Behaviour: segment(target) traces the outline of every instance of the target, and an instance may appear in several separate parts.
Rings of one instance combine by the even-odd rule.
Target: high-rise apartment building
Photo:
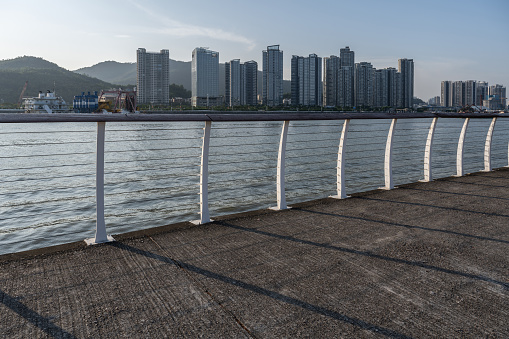
[[[383,107],[387,105],[383,104],[388,101],[387,93],[388,95],[387,86],[388,84],[387,79],[387,74],[381,69],[374,69],[373,76],[373,88],[372,107]]]
[[[401,84],[401,74],[397,72],[398,71],[394,68],[391,67],[386,69],[388,76],[389,86],[388,84],[389,97],[388,106],[393,107],[397,107],[397,100],[399,93],[401,89],[400,82]]]
[[[291,91],[292,105],[313,106],[321,106],[322,102],[322,78],[321,73],[322,69],[321,62],[321,58],[314,54],[310,54],[309,57],[292,56],[291,67]]]
[[[473,80],[469,80],[464,82],[464,105],[475,105],[477,88],[477,86],[476,88],[477,82]]]
[[[143,48],[138,48],[137,53],[136,80],[137,94],[137,102],[141,104],[169,104],[169,68],[169,50],[162,50],[158,53],[148,52]]]
[[[243,98],[245,98],[245,103],[241,103],[242,105],[255,106],[259,103],[257,97],[258,93],[257,89],[258,83],[258,66],[257,62],[251,60],[246,62],[243,64],[244,82],[244,91]]]
[[[337,106],[344,107],[355,107],[354,94],[354,68],[349,66],[344,66],[339,69],[338,73],[337,98]]]
[[[489,86],[488,91],[488,96],[486,100],[484,100],[484,106],[492,110],[503,110],[507,108],[506,87],[501,85],[497,84],[492,86]]]
[[[442,81],[441,84],[441,106],[447,107],[451,107],[452,105],[452,81]]]
[[[242,88],[243,76],[241,69],[241,64],[239,59],[235,59],[225,63],[225,100],[226,106],[232,107],[241,105]]]
[[[340,58],[336,56],[332,55],[328,57],[323,58],[323,106],[338,106],[338,77],[340,66]]]
[[[291,104],[295,106],[299,105],[299,81],[298,83],[299,75],[299,68],[298,61],[300,57],[293,55],[291,61]]]
[[[413,108],[414,84],[414,64],[413,59],[398,59],[398,70],[401,75],[401,97],[398,106],[408,108]]]
[[[220,104],[219,89],[219,53],[205,48],[195,48],[192,53],[191,71],[192,83],[192,106],[216,106]]]
[[[367,62],[362,62],[355,64],[355,73],[354,77],[355,87],[355,106],[359,107],[368,106],[372,106],[373,100],[373,81],[374,71],[371,63]]]
[[[475,105],[479,106],[483,106],[483,101],[487,98],[488,94],[488,83],[483,81],[478,81],[476,87],[476,92]]]
[[[384,69],[374,70],[373,83],[373,96],[372,107],[397,107],[398,89],[399,74],[395,68],[386,68]]]
[[[248,105],[252,106],[257,105],[257,73],[258,69],[256,61],[249,61],[243,64],[240,63],[240,60],[236,59],[225,63],[225,101],[226,105],[232,107],[242,105]]]
[[[263,73],[262,90],[263,104],[269,106],[277,106],[282,104],[283,100],[283,51],[279,49],[279,45],[273,45],[266,48],[268,49],[263,51]]]
[[[396,90],[395,102],[394,106],[397,107],[398,107],[398,103],[401,102],[402,94],[402,75],[400,72],[396,72],[395,74],[395,78]]]
[[[349,46],[340,49],[340,69],[338,79],[338,106],[345,107],[353,107],[355,104],[355,55],[354,51],[350,50]]]
[[[352,67],[352,69],[355,65],[355,52],[350,50],[349,46],[344,47],[346,48],[341,48],[340,51],[340,67]]]
[[[464,85],[463,81],[455,81],[453,82],[452,91],[453,92],[452,99],[452,107],[462,107],[464,104]]]

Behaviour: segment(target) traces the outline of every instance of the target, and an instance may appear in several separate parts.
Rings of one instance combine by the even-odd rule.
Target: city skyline
[[[509,4],[506,0],[470,1],[431,1],[419,3],[395,0],[387,2],[368,0],[353,3],[346,1],[319,1],[308,7],[301,1],[258,2],[255,6],[244,4],[229,5],[226,0],[212,2],[174,3],[152,0],[142,2],[135,0],[102,2],[91,0],[86,5],[55,0],[51,6],[41,6],[40,2],[27,0],[22,7],[13,2],[0,5],[3,15],[2,26],[10,33],[0,36],[0,60],[11,59],[25,55],[41,57],[70,70],[91,66],[103,61],[136,62],[136,48],[143,47],[153,52],[167,47],[173,60],[191,61],[192,50],[198,46],[206,46],[220,53],[220,63],[235,59],[253,60],[262,65],[262,51],[266,46],[278,44],[284,52],[284,80],[291,80],[291,56],[316,54],[321,58],[338,54],[341,47],[348,46],[356,52],[356,62],[369,62],[377,69],[397,67],[397,60],[403,58],[413,59],[415,63],[415,96],[425,100],[440,94],[441,81],[452,79],[464,81],[474,79],[492,84],[507,85],[509,74],[506,59],[509,48],[504,42],[509,26],[505,17]],[[81,19],[77,25],[76,16]]]

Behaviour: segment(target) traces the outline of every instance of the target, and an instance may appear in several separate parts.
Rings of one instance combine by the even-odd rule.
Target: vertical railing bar
[[[90,245],[114,241],[113,237],[107,235],[106,230],[105,223],[104,200],[104,166],[105,132],[105,122],[97,122],[97,140],[96,163],[96,233],[94,238],[85,239],[85,242]]]
[[[470,119],[471,118],[465,118],[465,119],[461,132],[458,142],[457,153],[457,172],[456,176],[459,177],[463,176],[464,172],[463,163],[464,144],[466,133]]]
[[[508,165],[504,167],[509,167],[509,142],[508,144]]]
[[[384,170],[385,182],[385,186],[380,189],[390,190],[394,188],[393,182],[392,169],[392,157],[393,141],[395,126],[397,122],[397,119],[392,119],[391,125],[388,133],[385,152]]]
[[[346,182],[345,177],[345,152],[344,148],[349,129],[350,119],[346,119],[344,122],[342,131],[338,150],[337,167],[337,195],[330,197],[337,199],[343,199],[348,198],[346,193],[345,182]]]
[[[282,129],[279,146],[278,156],[277,171],[277,206],[270,209],[276,210],[280,210],[289,209],[286,203],[285,186],[285,159],[287,138],[289,125],[289,121],[285,120],[283,124]]]
[[[206,121],[205,123],[203,139],[202,147],[202,151],[200,173],[200,220],[193,221],[191,222],[197,225],[211,222],[209,211],[208,200],[208,181],[209,173],[208,169],[209,161],[210,137],[211,131],[211,121]]]
[[[485,143],[484,154],[484,170],[481,171],[484,172],[489,172],[492,170],[491,163],[491,152],[492,138],[494,129],[497,119],[497,117],[493,117],[492,121],[488,130]]]
[[[432,121],[431,125],[430,125],[427,139],[425,148],[424,161],[424,177],[423,182],[429,182],[433,180],[432,177],[432,145],[436,128],[438,117],[434,117]]]

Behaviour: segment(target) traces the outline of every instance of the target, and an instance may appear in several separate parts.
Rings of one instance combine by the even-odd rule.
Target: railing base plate
[[[386,187],[380,187],[377,189],[384,190],[391,190],[399,188],[397,187],[392,187],[394,188]]]
[[[91,238],[87,239],[84,240],[88,246],[93,245],[104,243],[113,242],[116,240],[112,237],[113,236],[107,235],[107,239],[106,241],[98,242],[94,241],[96,240],[95,238]]]
[[[352,197],[348,195],[344,197],[342,197],[338,195],[331,195],[333,196],[329,196],[329,198],[338,199],[347,199]]]
[[[211,219],[210,220],[206,222],[202,222],[201,220],[197,220],[191,221],[190,222],[195,225],[199,225],[213,222],[215,220]]]
[[[288,210],[292,208],[290,207],[282,208],[278,208],[277,206],[273,207],[269,207],[270,210],[278,211],[283,210]]]
[[[435,180],[431,179],[433,180],[429,180],[421,179],[422,180],[418,180],[418,182],[425,183],[431,182]]]

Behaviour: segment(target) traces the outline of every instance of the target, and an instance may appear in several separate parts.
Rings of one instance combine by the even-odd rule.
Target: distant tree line
[[[185,89],[183,85],[171,84],[169,87],[170,94],[170,98],[185,98],[183,99],[191,98],[192,93],[191,92],[190,90]]]

